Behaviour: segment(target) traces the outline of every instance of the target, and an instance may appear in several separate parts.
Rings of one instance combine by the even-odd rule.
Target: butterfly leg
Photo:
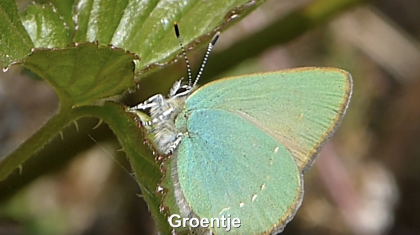
[[[163,106],[164,102],[165,104],[165,98],[160,94],[158,94],[151,97],[142,103],[141,103],[129,109],[133,111],[136,110],[143,110],[159,106]]]
[[[182,133],[178,133],[175,140],[168,146],[167,154],[172,153],[173,153],[173,152],[179,144],[181,142],[183,135]]]
[[[181,85],[182,83],[183,78],[181,78],[181,79],[175,82],[171,89],[169,94],[169,98],[182,97],[187,95],[191,93],[192,89],[192,86],[190,85]],[[184,91],[179,91],[182,90]]]
[[[165,102],[165,98],[160,94],[158,94],[151,97],[142,103],[130,108],[131,111],[142,110],[151,109],[164,106]],[[155,117],[152,121],[144,122],[142,122],[142,125],[149,126],[159,121]]]
[[[169,97],[174,97],[178,91],[181,87],[181,83],[183,79],[182,77],[181,79],[175,82],[170,90]]]

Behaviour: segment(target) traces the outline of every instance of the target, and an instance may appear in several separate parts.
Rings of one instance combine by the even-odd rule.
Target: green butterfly
[[[217,235],[226,234],[275,234],[281,232],[285,226],[294,216],[302,202],[303,194],[303,173],[310,168],[323,145],[332,135],[340,123],[347,109],[352,91],[352,80],[349,73],[340,69],[311,67],[230,77],[212,82],[198,88],[197,83],[209,54],[220,34],[216,35],[210,43],[200,72],[193,82],[190,75],[188,84],[183,84],[181,80],[175,83],[167,97],[159,94],[132,108],[133,113],[139,110],[149,110],[150,120],[143,119],[143,123],[148,131],[148,137],[159,154],[170,154],[165,185],[169,185],[169,198],[173,198],[175,206],[166,200],[171,212],[180,212],[179,216],[170,216],[170,222],[174,227],[183,225],[181,217],[194,232],[212,232]],[[240,227],[233,223],[235,218],[240,220]],[[179,40],[179,30],[175,23],[176,34]],[[223,218],[228,225],[221,225]]]

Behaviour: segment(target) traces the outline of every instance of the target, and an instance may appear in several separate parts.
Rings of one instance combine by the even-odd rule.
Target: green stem
[[[4,180],[0,181],[0,204],[3,203],[9,199],[23,187],[29,184],[41,176],[53,171],[58,171],[67,166],[72,159],[76,157],[80,153],[89,150],[96,144],[89,136],[97,137],[99,142],[116,141],[114,134],[109,129],[107,125],[101,125],[93,130],[91,129],[98,124],[98,120],[95,118],[82,118],[77,120],[79,132],[71,123],[63,130],[64,138],[62,140],[59,136],[55,136],[51,141],[23,163],[23,171],[19,172],[15,171]]]
[[[126,153],[128,158],[135,173],[136,178],[142,191],[142,195],[147,204],[160,232],[164,234],[169,234],[171,230],[165,216],[159,211],[162,199],[162,195],[156,193],[156,189],[160,182],[163,174],[160,171],[160,167],[154,158],[147,146],[148,145],[143,144],[143,136],[142,131],[140,131],[135,120],[136,115],[126,112],[124,106],[118,103],[110,102],[105,102],[103,106],[84,106],[73,110],[75,115],[80,116],[91,116],[100,118],[106,123],[114,133]]]
[[[70,123],[82,117],[96,117],[106,122],[117,137],[120,143],[127,155],[135,173],[138,182],[143,193],[143,197],[147,203],[160,231],[166,234],[170,234],[170,228],[164,215],[159,211],[162,199],[162,195],[156,193],[156,188],[160,182],[162,176],[159,165],[155,160],[147,146],[143,142],[143,134],[139,129],[135,120],[136,115],[125,112],[125,106],[112,102],[106,102],[101,106],[83,106],[75,108],[62,108],[59,113],[53,117],[38,131],[3,161],[0,164],[0,177],[5,178],[14,170],[46,144]],[[50,156],[57,158],[62,156],[59,153]]]
[[[20,167],[23,163],[33,155],[40,149],[46,145],[51,139],[62,131],[66,125],[68,125],[75,118],[69,114],[72,108],[68,107],[62,107],[59,113],[54,116],[43,126],[33,135],[22,144],[13,152],[5,158],[0,162],[0,181],[4,180],[8,175],[12,173],[15,169]]]

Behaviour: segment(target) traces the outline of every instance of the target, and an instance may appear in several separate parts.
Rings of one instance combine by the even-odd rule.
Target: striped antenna
[[[194,82],[193,86],[197,85],[198,82],[202,74],[207,61],[210,53],[212,51],[213,47],[217,41],[220,35],[220,32],[217,32],[214,36],[209,44],[205,55],[199,71]]]
[[[184,57],[186,62],[188,75],[189,82],[189,86],[194,87],[198,82],[202,74],[207,61],[210,53],[212,50],[220,35],[220,32],[217,32],[214,36],[209,44],[205,55],[202,62],[201,66],[193,84],[192,83],[192,78],[190,65],[185,51],[181,40],[178,26],[176,22],[174,22],[174,26],[176,35],[178,39]]]
[[[180,36],[179,28],[178,27],[177,22],[174,22],[174,30],[175,28],[176,37],[178,38],[179,44],[182,50],[182,53],[186,62],[187,69],[188,75],[188,79],[189,83],[188,83],[191,87],[192,82],[192,78],[190,65],[184,48]]]

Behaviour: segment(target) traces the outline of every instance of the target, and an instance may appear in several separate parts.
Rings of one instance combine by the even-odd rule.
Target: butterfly
[[[159,155],[170,155],[167,173],[176,209],[170,211],[178,211],[181,217],[198,221],[225,218],[239,218],[241,227],[232,227],[227,232],[227,227],[199,225],[199,229],[216,234],[275,234],[281,232],[287,223],[291,220],[302,203],[303,193],[303,173],[310,168],[322,147],[338,127],[348,107],[352,91],[352,79],[349,73],[341,69],[331,68],[307,67],[262,73],[250,74],[220,79],[198,87],[198,82],[210,53],[220,35],[218,32],[209,43],[202,65],[196,78],[192,79],[189,63],[181,41],[178,26],[174,23],[175,31],[187,64],[189,78],[187,83],[182,80],[175,82],[167,96],[158,94],[131,108],[132,112],[149,112],[150,119],[141,121],[148,133],[147,137]],[[189,224],[190,230],[197,226]]]

